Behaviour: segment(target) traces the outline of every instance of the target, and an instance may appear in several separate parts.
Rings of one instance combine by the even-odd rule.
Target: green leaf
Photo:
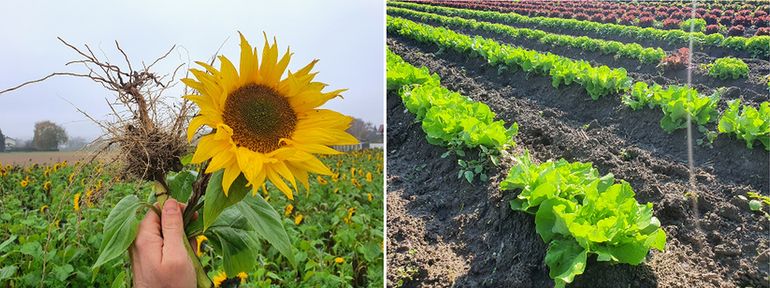
[[[15,239],[17,239],[17,236],[15,235],[11,235],[10,238],[1,243],[0,244],[0,252],[1,252],[7,247],[11,244],[12,244]]]
[[[31,256],[37,258],[41,256],[42,254],[42,247],[40,243],[36,241],[32,242],[30,242],[24,243],[19,251],[23,254]]]
[[[243,175],[239,175],[231,185],[227,196],[225,196],[222,185],[224,169],[212,173],[204,197],[203,220],[203,231],[207,230],[216,220],[217,217],[227,208],[241,201],[248,193],[250,189],[246,186],[248,183]]]
[[[66,264],[62,266],[56,266],[53,268],[53,272],[56,277],[58,280],[63,282],[74,272],[74,268],[71,264]]]
[[[549,269],[549,276],[556,281],[556,287],[564,287],[565,283],[571,283],[575,276],[583,273],[586,265],[587,255],[587,251],[575,241],[570,239],[568,240],[555,240],[551,242],[546,253],[545,261]]]
[[[279,214],[274,209],[261,195],[258,194],[254,197],[249,197],[241,203],[236,206],[248,220],[260,237],[266,240],[277,250],[288,259],[292,265],[296,265],[294,255],[294,251]]]
[[[192,186],[195,181],[197,177],[197,172],[189,170],[184,170],[179,172],[169,172],[166,176],[166,182],[168,186],[169,190],[170,196],[175,199],[182,203],[187,202],[189,198],[192,193]]]
[[[122,255],[130,246],[136,237],[139,223],[139,219],[136,216],[138,209],[144,205],[135,195],[128,195],[119,201],[109,214],[104,225],[103,236],[98,259],[91,269],[95,269],[104,264]]]
[[[111,286],[111,288],[122,288],[127,287],[126,278],[126,272],[125,270],[118,274],[118,275],[112,283]]]
[[[760,201],[754,199],[749,201],[749,206],[752,211],[760,211],[762,205]]]
[[[192,160],[194,154],[192,153],[185,155],[180,158],[180,162],[181,162],[183,166],[186,166],[190,164]]]
[[[229,275],[236,275],[240,272],[247,271],[251,271],[256,264],[259,249],[259,245],[257,233],[251,229],[252,227],[248,220],[237,207],[240,203],[235,206],[224,210],[205,233],[214,246],[223,257],[223,264],[225,272]]]
[[[0,270],[0,284],[2,280],[9,279],[14,276],[18,268],[14,265],[10,265],[12,266],[6,266],[1,269]]]
[[[466,180],[470,183],[472,183],[474,176],[473,172],[471,171],[465,171],[464,174]]]

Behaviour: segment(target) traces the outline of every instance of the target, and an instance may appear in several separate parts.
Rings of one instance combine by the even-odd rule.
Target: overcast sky
[[[237,64],[239,56],[238,31],[242,31],[249,41],[261,50],[263,42],[262,32],[278,37],[279,49],[283,52],[289,44],[294,55],[288,69],[297,70],[315,58],[321,59],[314,69],[319,72],[316,80],[330,84],[327,89],[349,88],[342,99],[333,99],[326,107],[379,125],[384,122],[384,1],[336,0],[326,1],[115,1],[92,0],[84,1],[0,1],[0,90],[56,72],[66,71],[83,72],[81,68],[63,66],[68,61],[78,59],[74,51],[63,46],[55,37],[60,36],[73,45],[89,44],[100,57],[106,55],[113,63],[122,63],[114,48],[114,41],[118,40],[133,62],[154,60],[175,44],[180,47],[164,62],[156,66],[159,73],[168,73],[178,64],[201,60],[207,61],[224,42],[220,52]],[[99,85],[87,79],[60,77],[0,95],[0,128],[5,135],[16,138],[31,139],[35,121],[50,120],[61,124],[71,137],[84,137],[90,140],[101,134],[101,130],[76,110],[73,104],[98,119],[106,119],[109,112],[104,99],[114,97]],[[167,95],[181,96],[181,88]]]

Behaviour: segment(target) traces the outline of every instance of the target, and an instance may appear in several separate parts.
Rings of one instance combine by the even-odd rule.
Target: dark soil
[[[638,81],[653,82],[666,86],[675,84],[682,85],[687,82],[687,69],[671,70],[665,70],[654,64],[645,64],[635,59],[623,57],[617,58],[613,55],[608,55],[567,47],[545,45],[536,40],[515,38],[502,34],[489,32],[477,29],[462,28],[458,26],[449,26],[456,32],[473,36],[480,36],[500,42],[537,51],[543,53],[548,52],[573,59],[585,60],[596,66],[605,65],[612,68],[623,67],[629,72],[629,76]],[[770,100],[770,94],[768,90],[765,75],[770,74],[770,62],[751,58],[742,59],[750,68],[749,78],[721,80],[708,76],[708,72],[704,65],[712,63],[717,58],[711,57],[701,51],[693,54],[692,68],[692,79],[693,87],[705,94],[711,94],[718,88],[723,87],[728,88],[727,95],[722,99],[728,100],[738,98],[744,99],[743,103],[749,103],[754,104]],[[424,22],[417,19],[396,13],[393,15],[434,26],[442,26],[441,24],[431,21]],[[668,55],[673,54],[674,50],[666,51]]]
[[[692,189],[688,183],[686,132],[678,131],[669,136],[659,126],[660,112],[653,110],[632,111],[622,106],[618,99],[610,97],[593,102],[578,85],[555,90],[546,77],[528,76],[522,73],[498,75],[497,69],[480,60],[449,52],[436,55],[437,47],[391,37],[387,45],[407,61],[418,66],[426,66],[441,77],[443,85],[488,105],[507,123],[518,122],[520,126],[517,153],[526,148],[539,161],[562,158],[572,161],[592,162],[603,173],[611,173],[631,183],[640,202],[652,202],[668,236],[666,252],[652,252],[646,263],[638,266],[608,264],[591,259],[585,273],[577,278],[571,287],[769,287],[768,278],[770,267],[770,221],[748,209],[747,203],[736,197],[750,191],[768,192],[770,154],[757,149],[748,151],[741,142],[719,138],[713,149],[695,146],[695,173],[697,202],[683,196]],[[546,246],[535,232],[533,216],[511,210],[508,203],[519,191],[499,191],[498,184],[507,175],[508,163],[490,173],[490,182],[470,184],[457,178],[456,159],[439,157],[446,149],[427,143],[420,126],[404,108],[398,96],[391,93],[388,97],[388,286],[420,287],[547,287],[553,285],[543,260]]]

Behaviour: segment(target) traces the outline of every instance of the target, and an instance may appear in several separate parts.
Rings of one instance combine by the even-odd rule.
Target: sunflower
[[[240,272],[237,276],[240,280],[241,285],[242,284],[245,284],[246,282],[247,277],[248,279],[248,274],[244,272]]]
[[[284,212],[285,216],[289,216],[292,212],[294,208],[295,207],[291,204],[288,204],[285,208]]]
[[[227,280],[227,276],[225,272],[223,271],[221,271],[213,277],[212,280],[214,287],[220,287],[224,281],[225,282]]]
[[[308,189],[308,172],[331,176],[329,169],[314,154],[337,154],[341,153],[327,146],[359,143],[353,136],[345,132],[353,119],[331,110],[317,108],[347,89],[342,89],[329,92],[322,92],[326,84],[312,81],[316,74],[310,72],[318,60],[314,60],[296,72],[289,72],[283,77],[292,54],[287,50],[280,60],[276,40],[271,46],[266,36],[260,64],[256,48],[252,47],[241,33],[241,56],[238,71],[228,58],[219,55],[220,70],[202,62],[196,62],[207,71],[190,69],[196,79],[186,78],[181,81],[200,94],[183,96],[200,107],[200,113],[192,119],[188,129],[188,142],[192,139],[200,127],[205,125],[215,130],[201,137],[191,163],[200,163],[210,160],[205,173],[211,173],[224,169],[222,187],[226,196],[231,185],[239,175],[243,174],[253,188],[254,193],[268,180],[289,198],[293,200],[293,191],[285,181],[291,183],[296,192],[297,180]]]
[[[26,188],[28,186],[29,182],[29,180],[25,179],[21,181],[20,180],[20,185],[22,188]]]
[[[81,193],[76,193],[73,198],[73,208],[75,212],[80,211],[80,203]]]
[[[204,242],[208,241],[208,239],[207,237],[203,235],[200,235],[196,237],[196,254],[198,257],[202,256],[203,252],[203,250],[202,250]]]

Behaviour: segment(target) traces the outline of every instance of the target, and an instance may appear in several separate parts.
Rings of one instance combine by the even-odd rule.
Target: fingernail
[[[163,212],[164,213],[176,213],[180,210],[178,210],[178,205],[176,200],[172,198],[168,198],[164,205]]]

